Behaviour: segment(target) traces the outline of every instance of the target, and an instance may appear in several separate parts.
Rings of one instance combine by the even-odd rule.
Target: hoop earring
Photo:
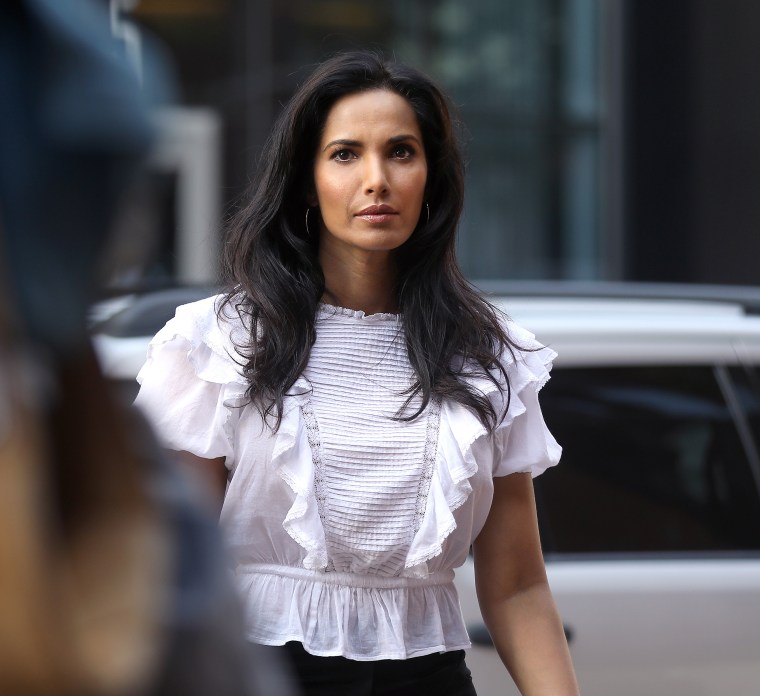
[[[308,220],[309,218],[309,212],[310,208],[307,207],[305,217],[305,225],[307,236],[307,237],[311,237]]]
[[[426,201],[425,206],[426,206],[427,218],[426,224],[429,224],[430,222],[430,209],[428,201],[427,203]]]

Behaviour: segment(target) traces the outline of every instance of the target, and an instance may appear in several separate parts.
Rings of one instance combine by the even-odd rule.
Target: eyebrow
[[[350,147],[361,147],[362,143],[360,141],[348,139],[337,139],[330,142],[323,148],[323,152],[335,146],[340,145]],[[387,144],[391,145],[403,142],[410,141],[410,140],[416,142],[421,147],[422,145],[417,137],[412,134],[402,134],[400,135],[394,136],[387,141]]]

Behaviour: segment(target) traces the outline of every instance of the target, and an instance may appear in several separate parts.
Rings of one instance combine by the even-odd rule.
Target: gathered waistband
[[[388,589],[445,585],[454,582],[454,571],[449,569],[430,573],[424,577],[393,577],[374,575],[365,575],[343,572],[325,572],[275,564],[266,564],[261,563],[239,566],[236,570],[237,575],[272,575],[313,582],[356,588]]]

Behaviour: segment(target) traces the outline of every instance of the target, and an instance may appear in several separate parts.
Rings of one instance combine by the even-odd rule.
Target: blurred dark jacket
[[[120,626],[94,610],[120,605],[117,588],[132,588],[131,578],[156,578],[155,595],[163,598],[157,616],[145,616],[141,625],[159,636],[144,679],[136,679],[142,695],[159,696],[289,694],[282,672],[257,660],[254,648],[244,640],[239,608],[230,581],[215,520],[203,510],[179,471],[166,459],[143,420],[116,401],[100,373],[86,334],[87,311],[96,283],[96,269],[118,201],[154,140],[148,95],[169,91],[166,67],[147,55],[142,87],[126,59],[124,47],[111,36],[106,4],[92,0],[5,0],[0,7],[0,377],[0,470],[8,497],[0,522],[1,588],[16,588],[1,601],[20,610],[0,614],[0,641],[11,647],[24,636],[37,636],[37,672],[54,676],[56,656],[75,655],[72,644],[88,645],[91,666],[105,675],[97,687],[77,689],[77,670],[62,657],[58,684],[24,679],[24,661],[0,660],[0,693],[108,693],[108,665],[91,657],[101,653],[115,662],[124,655],[109,655],[96,634],[88,635],[88,625],[108,628],[108,639],[117,645]],[[20,625],[24,618],[42,615],[43,624]],[[69,625],[77,629],[69,641],[63,629]]]

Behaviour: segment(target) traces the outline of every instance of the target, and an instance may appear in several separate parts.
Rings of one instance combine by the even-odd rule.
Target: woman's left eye
[[[398,145],[393,148],[392,152],[392,156],[399,159],[406,159],[412,157],[414,153],[411,147],[405,145]]]

